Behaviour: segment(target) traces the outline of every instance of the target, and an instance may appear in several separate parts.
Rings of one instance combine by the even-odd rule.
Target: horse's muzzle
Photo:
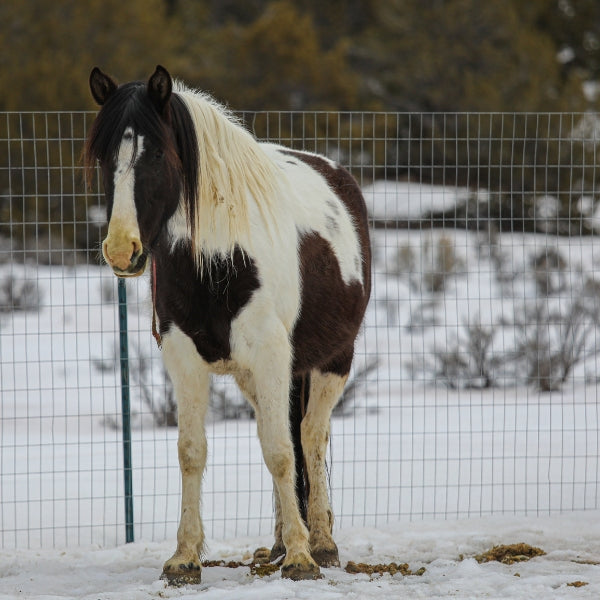
[[[131,232],[124,228],[115,227],[112,223],[109,226],[109,232],[102,245],[102,251],[104,258],[115,274],[120,277],[135,277],[141,275],[145,270],[147,259],[147,253],[144,248],[137,232]]]

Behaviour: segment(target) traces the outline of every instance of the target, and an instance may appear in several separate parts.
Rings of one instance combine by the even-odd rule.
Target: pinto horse
[[[164,565],[163,578],[174,584],[199,583],[204,536],[199,506],[207,449],[204,420],[209,402],[209,374],[231,374],[255,411],[258,433],[265,462],[273,478],[276,516],[275,540],[270,559],[284,555],[281,575],[293,579],[319,578],[321,566],[339,565],[338,550],[332,536],[333,516],[328,497],[325,460],[331,413],[345,386],[353,357],[355,341],[370,295],[370,248],[366,207],[359,186],[347,171],[325,157],[258,141],[212,98],[173,80],[165,68],[158,66],[147,82],[131,82],[120,86],[96,67],[89,76],[92,95],[101,108],[87,138],[84,155],[88,176],[100,165],[107,203],[108,232],[102,246],[104,258],[118,277],[138,277],[151,260],[152,296],[165,365],[174,387],[178,408],[178,453],[182,479],[182,500],[176,552]]]

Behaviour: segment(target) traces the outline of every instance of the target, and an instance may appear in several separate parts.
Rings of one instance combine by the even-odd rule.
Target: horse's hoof
[[[275,563],[280,557],[285,557],[286,553],[286,549],[282,542],[276,542],[272,548],[270,552],[270,557],[269,562]]]
[[[165,580],[169,586],[178,587],[188,585],[199,584],[201,581],[201,566],[197,563],[193,561],[186,563],[179,563],[179,564],[168,561],[163,567],[163,571],[161,576],[161,580]]]
[[[282,577],[296,581],[303,580],[313,580],[321,578],[321,575],[319,567],[313,560],[301,560],[291,561],[284,564],[281,568]]]
[[[337,546],[333,543],[333,548],[326,548],[311,550],[311,554],[315,562],[321,567],[340,567],[339,555]]]

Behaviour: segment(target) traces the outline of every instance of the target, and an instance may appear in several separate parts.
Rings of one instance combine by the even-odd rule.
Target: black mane
[[[154,145],[162,149],[166,158],[169,172],[173,176],[181,177],[182,189],[189,223],[194,223],[195,213],[196,192],[198,183],[198,144],[193,120],[182,98],[176,92],[171,95],[164,118],[160,115],[148,95],[146,84],[142,82],[131,82],[118,87],[102,107],[89,133],[84,150],[84,161],[88,181],[92,181],[92,174],[97,162],[106,163],[115,159],[125,131],[130,126],[137,135],[142,135]],[[134,161],[137,153],[137,137],[134,137],[134,150],[132,161]]]

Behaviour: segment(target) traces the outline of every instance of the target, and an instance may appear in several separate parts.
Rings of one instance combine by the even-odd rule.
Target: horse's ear
[[[91,92],[93,97],[98,104],[102,106],[117,88],[117,84],[107,75],[102,72],[97,66],[91,72],[89,80]]]
[[[148,82],[148,95],[160,114],[162,115],[172,93],[172,78],[166,69],[159,64]]]

